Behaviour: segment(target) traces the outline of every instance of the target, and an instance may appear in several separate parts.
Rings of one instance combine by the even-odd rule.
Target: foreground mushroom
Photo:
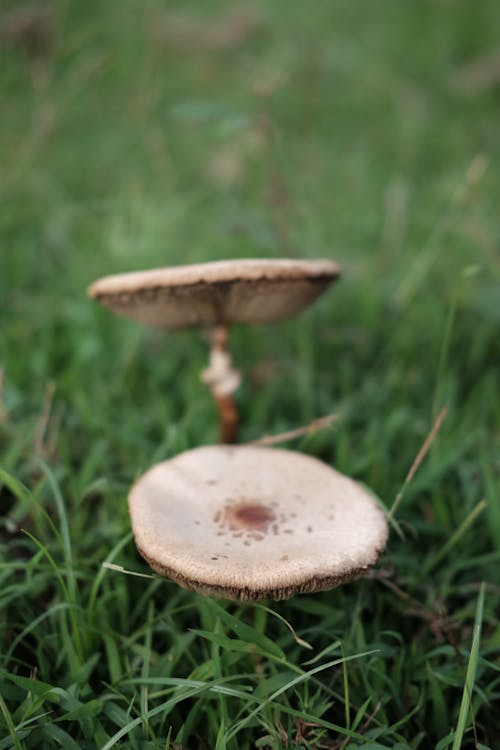
[[[359,576],[375,563],[387,540],[388,528],[384,514],[372,496],[355,482],[316,459],[296,452],[255,446],[209,446],[190,450],[155,466],[140,478],[129,494],[129,507],[136,546],[155,571],[174,580],[182,586],[202,593],[229,599],[254,600],[263,598],[286,599],[296,594],[330,589]]]
[[[240,383],[239,373],[232,368],[228,346],[229,326],[235,323],[251,323],[258,324],[274,322],[298,313],[314,301],[339,275],[339,269],[333,262],[323,260],[309,261],[299,260],[248,259],[244,260],[231,260],[134,272],[103,277],[89,286],[89,295],[116,313],[155,327],[167,329],[201,326],[212,328],[212,342],[209,366],[201,376],[211,390],[218,405],[221,427],[221,442],[234,443],[237,434],[238,416],[232,395]]]

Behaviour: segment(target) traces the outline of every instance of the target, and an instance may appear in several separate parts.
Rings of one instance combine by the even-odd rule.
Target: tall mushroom
[[[340,274],[337,265],[327,260],[304,261],[299,260],[245,259],[172,267],[107,276],[97,280],[88,288],[89,295],[116,313],[161,329],[175,329],[197,326],[210,327],[212,331],[209,367],[203,371],[202,378],[212,392],[219,410],[221,443],[235,443],[238,427],[238,415],[233,395],[240,382],[240,375],[232,366],[228,345],[229,329],[233,323],[247,323],[260,324],[278,321],[301,311],[315,300]]]

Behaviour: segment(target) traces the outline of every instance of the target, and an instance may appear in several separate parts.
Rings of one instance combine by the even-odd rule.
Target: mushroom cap
[[[243,322],[258,324],[276,321],[297,313],[315,300],[339,275],[339,269],[333,262],[324,260],[243,259],[171,267],[106,276],[94,282],[87,291],[90,296],[117,313],[154,327],[173,329],[193,326]]]
[[[206,594],[229,599],[254,600],[263,598],[286,599],[296,594],[330,589],[360,575],[375,562],[386,544],[389,531],[385,515],[371,494],[355,482],[317,459],[297,452],[259,446],[231,446],[221,445],[196,448],[154,466],[137,481],[129,494],[129,510],[137,548],[154,570],[184,587]]]

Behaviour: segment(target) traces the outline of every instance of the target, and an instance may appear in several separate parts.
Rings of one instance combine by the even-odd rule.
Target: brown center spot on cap
[[[245,528],[251,530],[255,530],[264,531],[267,527],[275,518],[275,514],[270,508],[258,503],[241,503],[226,509],[228,523],[231,528]]]
[[[266,533],[271,524],[276,521],[276,515],[273,509],[267,505],[258,502],[244,501],[237,502],[229,501],[223,510],[215,513],[214,520],[220,528],[230,531],[233,537],[239,537],[243,536],[258,541],[265,538],[261,535]]]

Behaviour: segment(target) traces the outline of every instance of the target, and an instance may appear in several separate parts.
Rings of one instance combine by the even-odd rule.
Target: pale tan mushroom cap
[[[375,563],[387,540],[388,528],[385,516],[373,497],[357,483],[316,459],[296,452],[256,446],[207,446],[188,451],[153,467],[133,486],[129,498],[129,507],[136,546],[155,571],[173,579],[182,586],[215,596],[234,599],[284,599],[300,593],[329,589],[358,576]]]
[[[172,329],[192,326],[242,322],[259,324],[276,321],[298,313],[317,298],[340,275],[337,265],[327,260],[309,261],[301,260],[245,259],[179,266],[113,275],[99,279],[89,287],[88,295],[119,314],[154,327]]]

